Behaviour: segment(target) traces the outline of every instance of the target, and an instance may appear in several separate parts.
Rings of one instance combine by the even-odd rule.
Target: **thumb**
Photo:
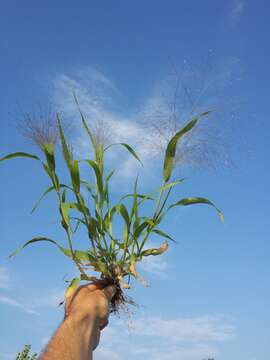
[[[103,289],[103,291],[105,295],[109,301],[112,300],[112,299],[116,293],[116,289],[115,286],[111,285],[108,286]]]

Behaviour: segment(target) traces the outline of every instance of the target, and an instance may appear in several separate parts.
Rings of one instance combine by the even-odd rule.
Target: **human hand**
[[[65,319],[72,318],[78,325],[87,330],[91,328],[90,334],[91,336],[91,345],[93,351],[98,345],[100,337],[100,331],[104,329],[108,324],[109,310],[109,303],[115,294],[116,290],[113,285],[107,285],[107,282],[100,280],[100,281],[79,287],[71,296],[66,299],[65,312]]]

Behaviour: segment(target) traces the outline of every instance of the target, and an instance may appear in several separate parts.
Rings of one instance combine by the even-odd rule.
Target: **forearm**
[[[94,347],[96,336],[96,332],[95,325],[93,321],[87,321],[77,320],[71,317],[67,317],[62,323],[49,343],[44,351],[39,358],[39,360],[87,360],[92,359],[92,350]]]

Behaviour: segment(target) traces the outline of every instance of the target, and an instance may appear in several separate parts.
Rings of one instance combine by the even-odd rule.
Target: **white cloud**
[[[164,260],[162,256],[147,256],[149,257],[144,257],[142,261],[140,262],[138,266],[138,270],[141,269],[146,272],[151,273],[157,276],[162,279],[166,279],[168,276],[168,272],[170,268],[168,262]]]
[[[42,338],[41,341],[41,345],[43,346],[47,345],[50,339],[51,338],[46,336]]]
[[[233,16],[237,16],[241,14],[242,13],[244,9],[244,5],[243,1],[239,0],[235,0],[232,7],[232,11],[231,12]]]
[[[74,126],[73,139],[74,153],[79,157],[84,157],[89,154],[90,150],[89,140],[82,127],[79,115],[73,97],[73,92],[77,96],[82,110],[88,120],[91,127],[109,142],[126,142],[133,146],[146,166],[144,168],[121,147],[114,147],[111,152],[107,154],[108,160],[112,168],[116,168],[117,172],[112,180],[127,184],[129,179],[134,179],[138,173],[147,174],[146,178],[148,183],[157,181],[155,168],[159,167],[161,176],[161,170],[164,153],[167,142],[175,132],[191,115],[191,111],[200,112],[217,105],[221,108],[221,102],[224,96],[218,94],[225,86],[229,86],[234,75],[236,64],[231,59],[222,66],[213,66],[211,71],[200,71],[196,68],[183,69],[182,79],[184,83],[179,89],[176,108],[172,105],[175,89],[175,78],[169,77],[165,80],[157,83],[142,101],[140,109],[128,111],[122,106],[123,98],[120,92],[109,78],[91,67],[83,68],[68,74],[59,74],[54,80],[54,100],[56,107],[62,114],[65,119]],[[212,122],[204,122],[186,136],[178,147],[177,161],[183,165],[195,166],[213,166],[217,164],[224,164],[228,159],[224,149],[223,130],[215,128]],[[242,7],[238,0],[233,13],[240,14]],[[187,98],[185,83],[190,87],[188,98],[195,98],[192,104]]]
[[[207,316],[183,319],[164,319],[157,317],[151,317],[144,319],[139,319],[134,322],[134,330],[141,335],[152,336],[164,338],[168,338],[176,342],[186,341],[193,342],[216,341],[223,341],[231,339],[234,335],[234,327],[231,325],[223,324],[223,319],[219,317]]]
[[[224,316],[207,316],[187,318],[166,319],[159,317],[151,316],[147,316],[132,320],[132,326],[128,329],[123,320],[117,320],[113,319],[112,324],[107,327],[102,333],[101,342],[95,355],[98,360],[110,358],[117,360],[135,359],[164,360],[196,360],[205,358],[216,357],[220,352],[220,343],[233,339],[235,335],[235,329],[230,320]]]
[[[2,303],[2,304],[18,308],[22,310],[27,313],[37,315],[39,315],[39,313],[27,307],[23,304],[11,298],[6,296],[0,295],[0,303]]]
[[[35,307],[54,307],[54,308],[58,306],[60,302],[62,302],[64,298],[65,290],[63,289],[55,289],[53,290],[47,294],[42,296],[41,298],[38,298],[31,302],[33,303]]]
[[[94,352],[94,356],[95,360],[109,360],[107,359],[114,360],[119,360],[123,359],[118,353],[113,350],[109,348],[103,347],[99,347],[101,348],[96,348],[98,349]]]
[[[232,4],[230,15],[230,19],[233,26],[234,25],[239,21],[242,14],[243,14],[244,8],[244,2],[241,0],[234,0]]]
[[[17,353],[7,353],[5,354],[1,354],[1,360],[12,360],[16,359],[16,357]]]
[[[8,269],[4,267],[0,267],[0,288],[8,288],[10,280],[10,276],[8,272]]]
[[[146,347],[135,350],[136,354],[140,356],[141,354],[141,358],[146,358],[150,360],[177,360],[181,359],[188,360],[196,360],[212,358],[218,354],[217,348],[211,345],[204,345],[199,344],[192,347],[182,346],[174,347],[176,346],[166,346]]]
[[[79,101],[81,109],[89,121],[89,125],[97,131],[103,132],[101,136],[104,136],[113,142],[127,142],[132,146],[136,146],[137,152],[142,156],[146,156],[144,147],[140,143],[145,132],[140,125],[134,121],[133,116],[125,116],[118,111],[113,110],[114,106],[114,102],[118,95],[118,91],[109,79],[100,73],[97,74],[90,68],[78,72],[72,76],[64,75],[59,75],[54,81],[56,107],[60,110],[64,117],[69,120],[77,131],[77,137],[74,143],[74,150],[81,158],[90,152],[89,140],[80,122],[79,115],[74,102],[73,93],[75,93]],[[110,159],[114,164],[118,163],[121,158],[121,162],[118,167],[119,171],[118,178],[127,177],[134,177],[134,171],[139,168],[137,161],[129,157],[125,150],[115,146],[111,154]],[[98,124],[102,124],[101,128]]]

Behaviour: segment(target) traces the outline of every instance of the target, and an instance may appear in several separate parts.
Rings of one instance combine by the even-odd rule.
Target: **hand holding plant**
[[[71,295],[67,297],[65,308],[65,317],[62,323],[42,354],[40,360],[76,359],[87,360],[92,359],[92,352],[98,347],[101,332],[108,323],[109,309],[109,303],[112,299],[116,291],[113,285],[107,285],[106,281],[102,280],[92,284],[88,284],[80,287]]]

